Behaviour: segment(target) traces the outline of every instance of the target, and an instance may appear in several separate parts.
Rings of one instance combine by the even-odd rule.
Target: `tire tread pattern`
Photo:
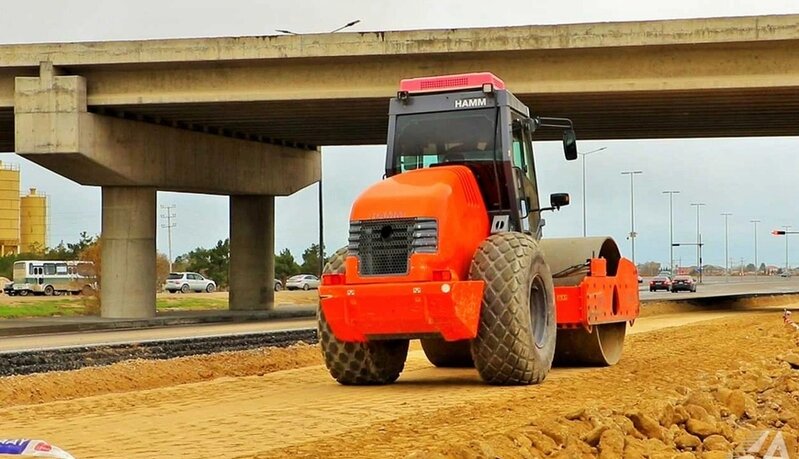
[[[337,340],[324,317],[323,311],[320,306],[318,318],[319,341],[326,366],[334,379],[342,385],[376,385],[392,383],[398,378],[404,367],[407,356],[409,344],[409,340],[398,340],[372,341],[363,343],[343,342]],[[348,249],[342,248],[335,253],[325,267],[323,273],[344,273],[345,269],[344,264]]]
[[[485,281],[485,287],[478,333],[472,344],[471,350],[475,365],[483,380],[491,384],[506,385],[534,384],[543,381],[551,367],[554,354],[556,326],[554,314],[554,287],[549,267],[545,262],[543,252],[534,238],[522,233],[507,232],[492,235],[481,244],[474,257],[470,270],[470,278]],[[535,275],[541,276],[545,286],[548,305],[548,320],[544,345],[540,349],[536,346],[531,325],[532,319],[529,306],[531,281]]]

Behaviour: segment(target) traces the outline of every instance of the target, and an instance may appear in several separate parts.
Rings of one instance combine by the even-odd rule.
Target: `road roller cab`
[[[568,361],[579,360],[583,350],[607,364],[619,359],[596,333],[599,323],[624,323],[637,315],[638,301],[635,268],[621,256],[611,239],[581,239],[574,243],[554,243],[552,254],[541,240],[543,221],[540,213],[569,204],[567,193],[552,194],[549,207],[540,208],[532,145],[533,133],[542,128],[561,128],[566,159],[577,158],[574,130],[569,119],[536,117],[491,73],[472,74],[402,80],[397,96],[390,101],[386,178],[361,193],[350,212],[349,246],[335,253],[325,269],[320,290],[320,340],[327,366],[335,379],[344,384],[388,383],[398,378],[404,364],[409,339],[419,338],[430,361],[439,366],[476,366],[483,380],[498,384],[520,384],[540,382],[554,360],[556,324],[575,336],[557,345],[567,350]],[[554,273],[548,263],[551,256],[558,268]],[[633,276],[634,294],[625,284]],[[569,344],[580,341],[576,351]]]

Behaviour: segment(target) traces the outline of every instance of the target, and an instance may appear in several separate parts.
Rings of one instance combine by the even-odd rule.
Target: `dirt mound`
[[[589,457],[610,458],[729,458],[731,452],[752,457],[763,457],[772,448],[770,457],[784,457],[777,454],[781,449],[791,455],[799,453],[799,352],[792,351],[775,358],[764,359],[744,365],[734,371],[719,371],[693,388],[678,386],[672,394],[664,393],[664,398],[643,400],[629,409],[581,408],[565,415],[535,418],[525,427],[491,435],[486,438],[459,445],[449,445],[437,451],[416,452],[408,457],[431,457],[459,459],[556,457],[561,458]],[[799,346],[799,333],[786,326],[786,333],[794,333]]]
[[[238,377],[258,375],[284,370],[322,364],[321,355],[317,346],[299,344],[288,348],[271,348],[179,358],[161,361],[134,360],[97,368],[89,368],[73,371],[0,378],[0,406],[5,407],[24,404],[35,404],[61,400],[67,400],[104,394],[137,391],[211,380],[222,377]]]
[[[719,297],[699,298],[676,301],[642,301],[640,317],[649,317],[659,315],[688,313],[693,312],[705,312],[711,310],[748,310],[784,308],[795,309],[799,306],[799,294],[788,294],[784,295],[763,295],[746,298],[728,297]]]

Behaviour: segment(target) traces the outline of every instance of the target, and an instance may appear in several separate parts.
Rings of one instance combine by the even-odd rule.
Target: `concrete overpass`
[[[384,144],[387,104],[402,77],[489,70],[499,75],[538,114],[572,117],[581,139],[659,138],[797,135],[799,124],[799,15],[495,28],[91,43],[73,43],[0,46],[0,151],[13,151],[80,183],[103,187],[103,315],[121,317],[154,315],[154,276],[141,275],[154,269],[156,189],[231,195],[231,309],[258,309],[272,307],[273,235],[273,196],[290,194],[320,178],[319,145]]]

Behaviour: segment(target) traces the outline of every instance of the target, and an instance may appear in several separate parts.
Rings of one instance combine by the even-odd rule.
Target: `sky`
[[[799,230],[799,189],[795,185],[799,168],[799,138],[748,138],[579,142],[580,152],[607,148],[586,157],[587,234],[614,236],[626,256],[630,255],[630,181],[621,170],[641,170],[635,181],[636,260],[669,263],[669,201],[663,190],[680,190],[674,198],[674,242],[696,242],[697,217],[692,203],[702,202],[701,225],[705,263],[725,265],[725,229],[723,212],[729,212],[729,258],[753,262],[756,237],[758,241],[758,261],[778,265],[785,264],[785,238],[770,236],[770,230],[788,224]],[[3,5],[0,15],[0,43],[57,42],[258,35],[275,34],[275,29],[286,29],[299,33],[327,32],[358,18],[361,22],[348,30],[361,31],[502,26],[799,13],[799,3],[794,0],[632,2],[628,0],[539,2],[525,1],[494,1],[489,3],[460,0],[384,2],[371,0],[277,2],[269,0],[238,0],[234,2],[173,0],[168,1],[74,0],[64,9],[62,0],[30,0]],[[331,147],[322,147],[325,212],[325,242],[330,249],[346,244],[349,207],[363,189],[382,178],[385,146]],[[11,153],[0,154],[0,161],[21,164],[23,190],[35,186],[50,196],[51,214],[50,245],[77,240],[79,232],[100,233],[100,189],[81,186]],[[582,236],[582,166],[580,161],[565,162],[559,143],[537,142],[535,146],[540,195],[544,201],[551,192],[569,192],[573,203],[559,212],[546,214],[545,237]],[[158,192],[158,205],[176,205],[177,225],[173,230],[173,257],[199,246],[207,247],[228,236],[228,201],[226,197]],[[297,258],[318,237],[317,184],[288,197],[276,198],[276,251],[288,247]],[[694,247],[677,247],[674,256],[686,266],[697,262]],[[791,265],[799,265],[799,237],[789,240]],[[168,252],[166,229],[158,227],[157,249]],[[751,219],[761,220],[756,234]]]

